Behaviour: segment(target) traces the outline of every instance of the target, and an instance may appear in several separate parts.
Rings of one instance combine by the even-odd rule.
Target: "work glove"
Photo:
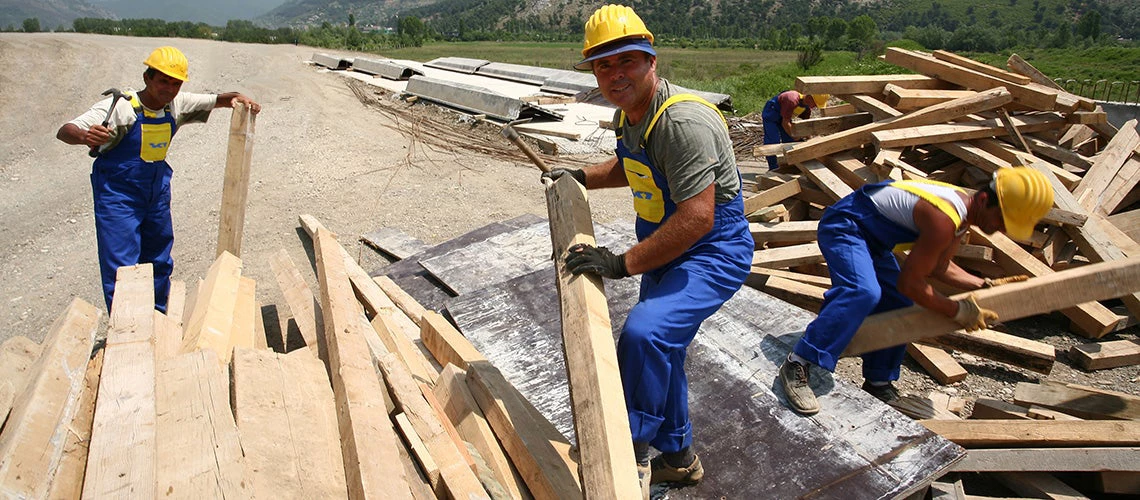
[[[624,254],[614,254],[605,247],[596,247],[580,243],[569,248],[569,254],[566,259],[567,268],[572,274],[579,275],[585,273],[595,273],[605,278],[618,279],[630,276],[626,267]]]
[[[548,172],[544,172],[541,177],[543,180],[548,178],[555,182],[562,177],[567,175],[571,177],[584,187],[586,184],[586,178],[585,174],[582,170],[561,168],[555,168]]]
[[[1029,276],[1025,275],[1015,275],[1001,278],[984,278],[983,288],[991,288],[1006,284],[1025,281],[1029,279]]]
[[[976,301],[975,295],[971,293],[964,299],[957,301],[958,305],[958,310],[954,320],[961,325],[968,331],[974,331],[987,328],[987,322],[992,323],[998,319],[997,313],[988,309],[981,308]]]

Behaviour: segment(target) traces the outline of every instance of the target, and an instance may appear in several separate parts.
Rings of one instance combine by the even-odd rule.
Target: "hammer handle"
[[[509,125],[503,128],[503,135],[520,149],[539,169],[545,173],[550,172],[550,168],[545,163],[521,138],[517,132]]]

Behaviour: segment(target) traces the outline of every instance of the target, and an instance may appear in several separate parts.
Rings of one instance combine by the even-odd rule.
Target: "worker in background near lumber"
[[[585,25],[584,59],[573,67],[592,71],[603,96],[619,108],[614,118],[618,140],[615,158],[580,170],[556,169],[547,175],[556,179],[569,175],[589,189],[629,186],[633,193],[638,243],[621,255],[604,248],[580,245],[571,248],[565,264],[574,275],[589,271],[613,280],[642,274],[639,301],[630,312],[617,343],[618,357],[643,493],[648,496],[649,481],[696,484],[705,473],[693,449],[687,399],[688,386],[684,366],[686,351],[702,323],[740,288],[748,274],[754,245],[743,211],[741,182],[726,124],[716,107],[695,95],[679,93],[673,85],[657,76],[653,36],[631,7],[607,4],[594,12]],[[663,453],[650,462],[650,445]]]
[[[828,94],[805,95],[793,90],[787,90],[771,98],[765,105],[762,112],[764,136],[764,144],[776,144],[792,142],[796,141],[791,132],[791,121],[794,116],[803,119],[809,118],[812,109],[825,107],[829,98]],[[771,171],[779,167],[775,156],[768,156],[767,160]]]
[[[815,414],[821,409],[810,385],[809,371],[813,365],[833,372],[840,356],[867,316],[917,304],[953,319],[969,331],[982,329],[998,319],[995,312],[979,307],[973,294],[956,301],[936,291],[928,282],[931,277],[958,289],[974,290],[1028,278],[1024,276],[991,279],[974,276],[951,261],[968,229],[973,225],[986,233],[1003,231],[1014,239],[1028,240],[1036,224],[1053,205],[1053,189],[1043,174],[1028,167],[1000,168],[987,186],[970,196],[958,186],[930,181],[891,181],[866,185],[828,208],[819,221],[817,239],[827,263],[832,284],[816,319],[812,321],[779,370],[779,378],[791,408],[804,415]],[[899,397],[892,382],[898,378],[906,347],[902,345],[862,354],[863,390],[888,403]],[[911,249],[901,268],[892,251]]]
[[[171,139],[183,124],[206,121],[212,109],[243,103],[254,113],[260,112],[260,106],[248,97],[236,92],[217,94],[180,93],[181,86],[188,78],[188,59],[175,47],[164,46],[154,50],[143,63],[148,67],[143,74],[144,90],[124,92],[123,99],[108,98],[96,103],[87,111],[58,129],[57,139],[69,144],[87,146],[97,152],[91,174],[97,242],[103,288],[107,309],[111,309],[117,268],[149,262],[153,264],[156,309],[165,312],[173,267],[173,230],[170,207],[170,184],[172,169],[165,159]]]

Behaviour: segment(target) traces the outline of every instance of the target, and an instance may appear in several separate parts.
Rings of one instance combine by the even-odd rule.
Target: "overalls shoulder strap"
[[[643,136],[643,140],[647,141],[650,134],[655,125],[668,107],[679,102],[691,101],[700,103],[715,111],[727,128],[727,123],[720,111],[717,107],[701,97],[691,94],[677,94],[667,99],[658,109],[652,118]],[[616,127],[617,139],[620,141],[622,137],[621,132],[626,120],[626,114],[623,110],[620,115],[618,126]]]

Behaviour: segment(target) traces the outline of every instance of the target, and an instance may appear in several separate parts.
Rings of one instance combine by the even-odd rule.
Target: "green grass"
[[[805,75],[831,76],[842,75],[897,74],[910,72],[869,56],[859,61],[852,52],[825,52],[821,63],[804,72],[796,64],[796,51],[764,51],[735,48],[709,49],[658,47],[658,75],[688,88],[730,94],[739,116],[761,111],[765,102],[778,92],[793,88],[795,77]],[[435,42],[423,46],[384,51],[386,57],[424,61],[446,56],[476,58],[498,62],[564,69],[569,69],[581,59],[579,43],[506,42]],[[1087,49],[1032,49],[1018,52],[1021,56],[1051,77],[1080,80],[1140,81],[1140,48],[1099,47]],[[982,62],[1004,68],[1008,54],[962,54]]]

